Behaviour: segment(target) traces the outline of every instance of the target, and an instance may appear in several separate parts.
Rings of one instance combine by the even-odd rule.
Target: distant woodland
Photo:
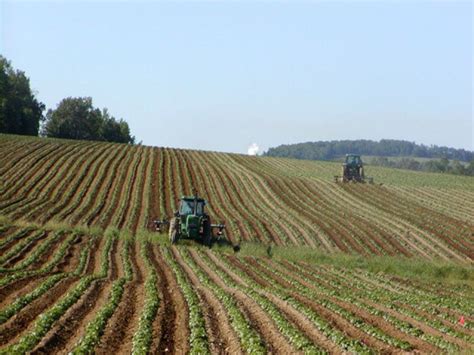
[[[474,175],[474,152],[465,150],[446,147],[421,145],[409,141],[384,139],[379,141],[363,140],[352,140],[332,141],[310,142],[279,146],[268,150],[264,155],[274,157],[282,157],[311,160],[338,160],[348,153],[371,157],[366,162],[374,165],[405,169],[434,172],[450,173],[462,175]]]

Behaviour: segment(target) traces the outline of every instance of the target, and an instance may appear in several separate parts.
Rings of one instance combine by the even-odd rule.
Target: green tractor
[[[369,183],[373,183],[373,178],[365,177],[364,168],[362,160],[360,155],[352,154],[346,154],[344,162],[342,166],[342,176],[335,176],[335,182],[341,182],[345,183],[348,182]]]
[[[170,221],[166,220],[155,220],[154,222],[156,230],[160,232],[165,225],[169,225],[169,239],[172,244],[176,244],[181,239],[190,239],[198,241],[207,246],[211,246],[213,239],[215,230],[217,230],[216,235],[218,238],[222,237],[225,229],[225,224],[212,224],[209,215],[205,213],[205,209],[206,201],[195,194],[194,196],[182,196],[179,201],[179,207],[174,216]]]

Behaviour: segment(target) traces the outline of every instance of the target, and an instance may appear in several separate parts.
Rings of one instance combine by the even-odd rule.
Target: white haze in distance
[[[253,156],[257,155],[259,151],[259,147],[256,143],[252,143],[248,148],[248,155],[252,155]]]

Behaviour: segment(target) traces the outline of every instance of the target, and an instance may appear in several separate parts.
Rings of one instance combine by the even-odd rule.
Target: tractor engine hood
[[[189,215],[187,216],[186,217],[186,224],[190,229],[199,228],[200,226],[200,217],[198,216],[193,215]]]

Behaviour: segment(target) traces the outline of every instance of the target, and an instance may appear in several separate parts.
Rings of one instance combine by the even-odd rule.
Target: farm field
[[[474,343],[474,178],[424,173],[371,167],[367,174],[374,177],[377,185],[336,185],[332,179],[339,171],[339,164],[151,147],[0,135],[0,354],[21,353],[232,353],[393,353],[410,352],[433,353],[470,353]],[[190,194],[194,186],[209,202],[209,212],[214,221],[226,223],[230,240],[242,244],[242,252],[235,254],[230,248],[215,246],[211,250],[190,242],[170,247],[166,236],[151,231],[152,219],[173,215],[179,195]],[[405,274],[381,265],[376,270],[364,266],[371,260],[416,260],[439,275],[426,278]],[[336,261],[344,254],[355,264]],[[454,281],[443,277],[443,273],[455,272]]]

